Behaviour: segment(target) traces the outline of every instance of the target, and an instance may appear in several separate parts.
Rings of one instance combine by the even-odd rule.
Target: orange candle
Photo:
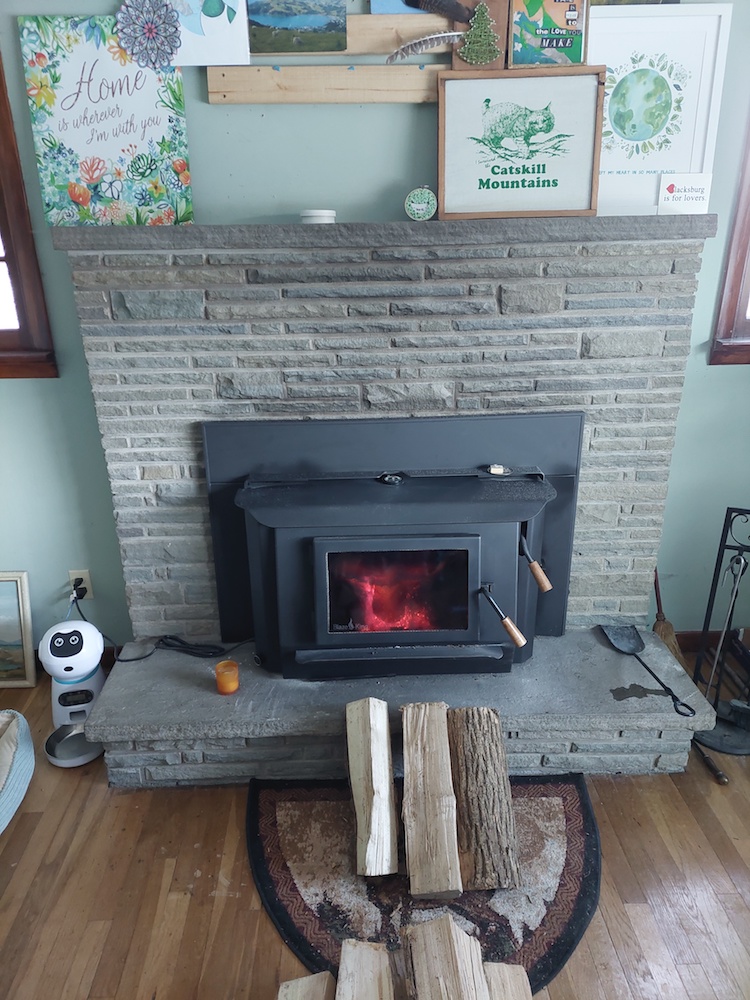
[[[225,660],[217,663],[215,670],[217,689],[220,694],[226,695],[231,694],[237,691],[239,687],[239,667],[237,662],[232,660]]]

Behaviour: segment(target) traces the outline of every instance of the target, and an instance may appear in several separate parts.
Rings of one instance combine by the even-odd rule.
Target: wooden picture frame
[[[512,217],[542,217],[596,214],[605,72],[604,65],[490,72],[444,72],[438,74],[439,138],[438,214],[440,219],[466,219]]]
[[[550,67],[557,66],[585,65],[587,60],[589,8],[589,0],[511,0],[508,32],[507,61],[508,68]]]
[[[36,664],[33,647],[28,580],[28,572],[0,572],[0,688],[21,688],[34,687],[36,683]]]

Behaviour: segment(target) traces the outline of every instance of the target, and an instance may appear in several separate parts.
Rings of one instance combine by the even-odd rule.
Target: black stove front
[[[505,671],[532,655],[534,635],[564,633],[582,424],[581,414],[562,414],[295,422],[210,423],[203,425],[223,640],[235,642],[254,634],[259,662],[271,671],[299,679],[424,673]],[[532,571],[550,578],[552,589],[543,594]]]

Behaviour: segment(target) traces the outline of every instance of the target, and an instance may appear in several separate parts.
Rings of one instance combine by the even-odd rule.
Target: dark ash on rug
[[[250,863],[262,902],[289,946],[311,971],[337,971],[342,940],[349,938],[385,942],[392,950],[400,947],[400,929],[405,926],[449,911],[460,926],[481,941],[484,960],[524,965],[534,993],[543,988],[567,962],[595,912],[599,896],[600,854],[598,830],[582,775],[511,778],[522,884],[520,889],[470,891],[449,902],[412,899],[405,874],[366,879],[356,874],[355,820],[349,787],[346,782],[296,782],[250,781],[247,814],[247,840]]]

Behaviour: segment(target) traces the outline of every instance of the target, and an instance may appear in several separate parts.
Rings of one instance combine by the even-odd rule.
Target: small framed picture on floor
[[[23,687],[34,687],[36,683],[36,667],[33,648],[27,571],[19,572],[0,572],[0,688]]]

